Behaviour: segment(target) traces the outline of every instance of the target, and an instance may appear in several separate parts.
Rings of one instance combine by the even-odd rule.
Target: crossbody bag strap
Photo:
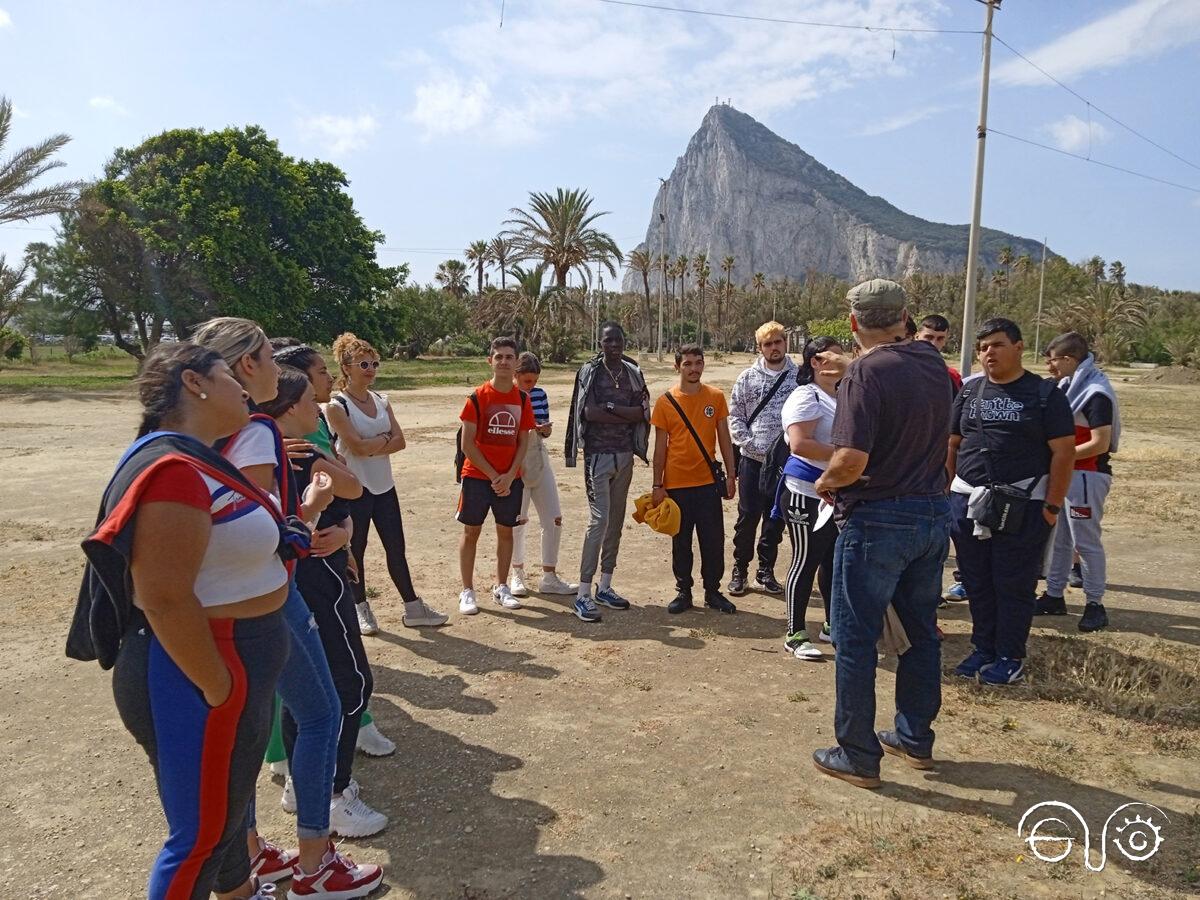
[[[694,440],[710,470],[713,470],[713,461],[701,439],[681,407],[669,391],[665,395],[668,400],[678,413]]]
[[[766,395],[758,404],[747,419],[747,428],[749,428],[760,413],[766,408],[781,386],[783,382],[788,376],[789,372],[785,369],[776,380]]]
[[[980,388],[978,396],[975,400],[976,426],[982,445],[981,452],[988,481],[990,486],[994,486],[996,482],[990,459],[991,449],[983,423],[984,401],[988,379],[986,373],[980,377]]]

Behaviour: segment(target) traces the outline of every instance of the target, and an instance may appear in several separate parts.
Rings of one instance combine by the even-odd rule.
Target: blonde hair
[[[759,326],[755,333],[755,339],[756,347],[760,346],[766,341],[776,336],[785,336],[786,332],[784,326],[778,322],[773,320]]]
[[[365,354],[380,358],[379,352],[367,341],[359,338],[351,332],[345,332],[336,338],[332,346],[332,351],[339,368],[337,386],[341,389],[345,389],[348,385],[348,378],[346,374],[346,368],[350,366],[356,356]]]
[[[235,370],[238,363],[246,355],[253,355],[259,352],[267,340],[265,333],[257,323],[248,319],[233,317],[217,317],[203,322],[194,330],[191,340],[197,344],[217,352],[231,369]]]

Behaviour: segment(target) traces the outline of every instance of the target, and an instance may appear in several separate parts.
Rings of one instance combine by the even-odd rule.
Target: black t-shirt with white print
[[[983,376],[968,380],[954,402],[951,418],[951,433],[962,437],[957,456],[957,476],[972,486],[987,484],[990,480],[983,454],[985,447],[989,448],[992,475],[997,483],[1010,484],[1047,475],[1052,455],[1046,441],[1075,435],[1074,418],[1064,392],[1055,386],[1050,390],[1043,410],[1040,398],[1043,379],[1027,371],[1019,379],[1006,384],[995,384]],[[982,404],[982,423],[986,433],[986,445],[980,431],[977,412]]]

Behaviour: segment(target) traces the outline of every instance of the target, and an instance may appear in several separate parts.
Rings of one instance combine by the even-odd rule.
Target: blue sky
[[[979,73],[979,35],[898,34],[793,26],[638,9],[595,0],[506,0],[500,28],[501,0],[463,0],[152,3],[0,0],[0,89],[18,109],[10,150],[61,130],[74,138],[62,155],[64,177],[95,178],[112,151],[170,127],[260,124],[292,155],[330,159],[346,171],[357,207],[368,224],[386,234],[383,262],[410,262],[416,280],[428,280],[438,262],[473,239],[491,237],[531,190],[584,186],[610,215],[600,221],[626,250],[643,237],[659,176],[667,176],[715,96],[728,100],[866,190],[927,219],[957,223],[969,220]],[[1005,0],[995,32],[1101,108],[1200,166],[1200,0]],[[1052,248],[1075,260],[1094,254],[1125,262],[1131,281],[1200,290],[1200,193],[1178,190],[993,136],[989,138],[984,224],[1032,238],[1048,237]],[[1200,189],[1200,172],[1131,135],[996,45],[990,123],[995,128]],[[971,0],[647,0],[692,9],[869,25],[982,29],[984,6]],[[0,226],[0,252],[18,256],[27,241],[50,239],[50,221]]]

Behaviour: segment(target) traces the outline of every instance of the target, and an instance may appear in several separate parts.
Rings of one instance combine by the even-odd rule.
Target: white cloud
[[[88,101],[90,108],[115,114],[121,116],[129,116],[129,111],[111,96],[103,95],[93,97]]]
[[[893,77],[913,63],[929,35],[896,35],[897,60],[892,61],[893,37],[879,32],[816,28],[684,15],[598,4],[589,0],[528,0],[511,6],[501,32],[493,3],[476,2],[461,24],[440,33],[439,63],[427,65],[407,115],[428,139],[469,132],[491,139],[524,140],[536,137],[542,120],[560,126],[586,118],[617,116],[639,124],[692,125],[717,96],[760,118],[867,79]],[[948,7],[939,0],[795,0],[786,8],[788,17],[868,25],[933,26]],[[779,5],[771,0],[742,0],[737,11],[750,15],[780,16]]]
[[[365,113],[355,116],[346,116],[327,114],[307,116],[298,120],[297,125],[301,133],[306,139],[320,143],[328,154],[335,156],[343,156],[365,146],[370,138],[378,129],[378,122],[374,116]]]
[[[900,130],[930,118],[945,111],[947,107],[940,105],[933,105],[904,112],[865,127],[859,132],[859,136],[876,136]]]
[[[1111,138],[1111,132],[1099,123],[1094,121],[1090,123],[1071,113],[1059,120],[1051,123],[1044,128],[1058,148],[1070,152],[1077,153],[1088,151],[1095,146]]]
[[[8,27],[12,25],[12,20],[10,14],[4,9],[0,8],[0,28]]]
[[[1060,37],[1025,55],[1059,80],[1072,80],[1090,71],[1117,67],[1131,61],[1156,56],[1173,49],[1200,42],[1200,3],[1195,0],[1136,0],[1123,7]],[[1012,59],[997,68],[993,77],[1000,83],[1015,85],[1051,85],[1044,76],[1020,59]]]

